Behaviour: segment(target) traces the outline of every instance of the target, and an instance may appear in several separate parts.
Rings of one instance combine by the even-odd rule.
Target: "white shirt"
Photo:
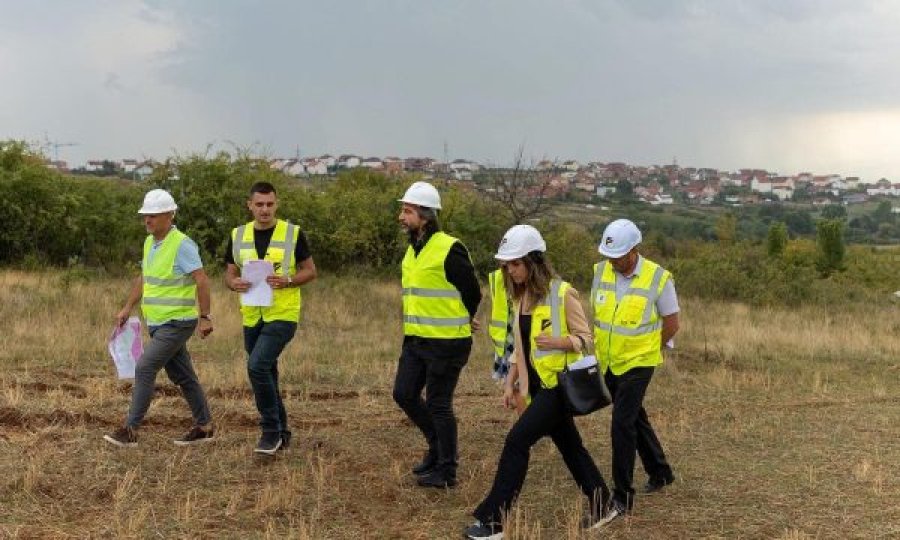
[[[673,279],[671,277],[666,282],[660,295],[656,301],[656,305],[657,311],[661,317],[672,315],[680,311]],[[643,268],[644,258],[639,255],[638,260],[632,272],[629,276],[625,276],[614,269],[613,268],[616,281],[616,296],[617,302],[621,300],[635,276],[639,275]]]

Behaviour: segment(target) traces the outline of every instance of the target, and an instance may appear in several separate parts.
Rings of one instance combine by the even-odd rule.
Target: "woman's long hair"
[[[513,299],[518,302],[526,298],[528,306],[532,306],[543,299],[549,294],[551,281],[558,276],[543,252],[533,250],[521,259],[528,269],[528,277],[524,284],[515,284],[510,277],[505,266],[502,267],[505,284]]]

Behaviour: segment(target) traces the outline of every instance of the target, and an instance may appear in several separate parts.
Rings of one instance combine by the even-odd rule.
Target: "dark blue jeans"
[[[243,327],[245,348],[248,354],[248,374],[254,394],[256,405],[260,415],[260,427],[263,432],[281,432],[288,431],[287,416],[278,385],[278,357],[293,337],[297,328],[297,323],[284,321],[265,322],[261,320],[255,327]]]

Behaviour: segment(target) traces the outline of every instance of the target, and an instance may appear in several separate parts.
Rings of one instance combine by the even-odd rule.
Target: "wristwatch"
[[[288,275],[287,277],[287,281],[288,285],[291,285],[292,283],[292,276]]]
[[[199,318],[204,319],[211,322],[212,320],[211,316],[208,314],[204,315],[200,315]]]

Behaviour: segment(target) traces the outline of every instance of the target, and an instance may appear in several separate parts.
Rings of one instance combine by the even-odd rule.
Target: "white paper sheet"
[[[273,266],[270,261],[260,260],[250,260],[245,263],[242,269],[242,279],[250,283],[250,289],[246,292],[241,294],[241,304],[247,306],[254,306],[267,307],[272,305],[273,301],[273,291],[270,285],[266,281],[266,277],[274,274]]]
[[[592,355],[588,355],[583,357],[579,360],[568,365],[568,369],[573,370],[578,369],[582,369],[597,365],[596,357]]]
[[[134,316],[129,318],[123,326],[114,328],[108,340],[108,349],[117,371],[118,379],[134,379],[136,363],[143,353],[142,336],[142,326],[139,318]]]

